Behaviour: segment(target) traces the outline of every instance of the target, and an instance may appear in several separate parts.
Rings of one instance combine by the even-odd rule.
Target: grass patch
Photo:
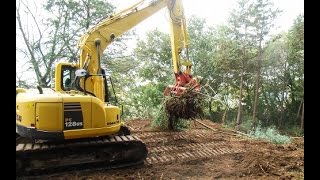
[[[271,142],[277,144],[284,144],[292,142],[290,137],[285,135],[281,135],[278,130],[274,127],[269,127],[265,129],[261,128],[261,126],[259,125],[253,130],[249,131],[249,135],[254,138],[259,139],[263,139]]]

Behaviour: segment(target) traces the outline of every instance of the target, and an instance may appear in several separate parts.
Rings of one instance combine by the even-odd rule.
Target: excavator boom
[[[134,27],[147,18],[151,16],[157,12],[161,9],[165,7],[170,0],[163,0],[153,1],[149,3],[143,0],[130,7],[118,13],[111,16],[92,28],[86,33],[81,37],[79,44],[80,50],[80,54],[79,67],[87,69],[89,74],[95,75],[96,74],[100,74],[101,56],[106,47],[112,43],[114,39],[120,36]],[[86,88],[89,92],[93,92],[94,95],[103,101],[105,97],[104,91],[104,87],[101,82],[103,77],[99,76],[94,76],[91,81],[86,81]],[[95,46],[98,40],[100,43],[99,47]],[[87,63],[89,65],[86,67]]]
[[[163,95],[168,95],[172,93],[176,95],[180,95],[185,90],[187,86],[195,89],[196,90],[200,90],[200,86],[195,78],[192,77],[191,72],[192,63],[189,59],[188,40],[186,22],[182,0],[160,0],[148,2],[142,0],[132,6],[116,14],[111,16],[92,28],[82,36],[79,43],[80,51],[79,67],[88,69],[88,74],[101,74],[101,66],[100,68],[101,55],[108,45],[112,43],[114,39],[120,36],[146,19],[165,7],[167,7],[169,14],[170,33],[172,54],[172,64],[176,82],[174,86],[168,86]],[[105,100],[104,88],[101,84],[102,78],[101,76],[94,76],[91,81],[86,81],[86,89],[94,94],[103,101]],[[182,61],[182,52],[185,51],[186,59]],[[183,73],[181,67],[185,65],[185,70]],[[99,47],[97,47],[97,41],[99,41]]]

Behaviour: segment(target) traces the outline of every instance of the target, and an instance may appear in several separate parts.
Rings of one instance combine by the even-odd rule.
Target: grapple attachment
[[[181,72],[177,73],[175,73],[176,83],[173,87],[173,85],[168,85],[165,90],[164,92],[164,96],[171,96],[169,95],[179,96],[181,95],[188,90],[192,90],[197,92],[200,91],[200,84],[199,84],[197,79],[188,74]]]

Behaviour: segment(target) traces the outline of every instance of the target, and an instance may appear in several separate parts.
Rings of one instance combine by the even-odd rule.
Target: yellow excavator
[[[107,71],[101,67],[101,60],[105,49],[118,37],[166,6],[170,16],[169,21],[171,28],[172,61],[177,84],[166,88],[164,95],[179,95],[185,90],[187,85],[200,88],[196,81],[191,75],[191,64],[189,60],[181,60],[181,52],[185,51],[188,57],[187,33],[182,0],[159,0],[148,2],[143,0],[128,8],[105,19],[90,29],[81,38],[79,43],[80,55],[78,63],[72,63],[60,62],[56,64],[54,71],[54,92],[45,94],[40,87],[38,93],[31,93],[26,89],[16,87],[16,174],[30,174],[44,170],[66,169],[71,167],[103,165],[110,168],[124,167],[143,163],[148,153],[146,146],[141,140],[132,135],[121,119],[121,111],[118,106],[112,105],[109,101]],[[180,71],[183,64],[185,72]]]

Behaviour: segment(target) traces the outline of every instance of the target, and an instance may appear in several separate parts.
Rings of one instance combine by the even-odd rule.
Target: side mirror
[[[87,75],[89,73],[84,69],[79,69],[75,71],[75,75],[78,77],[83,77]]]

